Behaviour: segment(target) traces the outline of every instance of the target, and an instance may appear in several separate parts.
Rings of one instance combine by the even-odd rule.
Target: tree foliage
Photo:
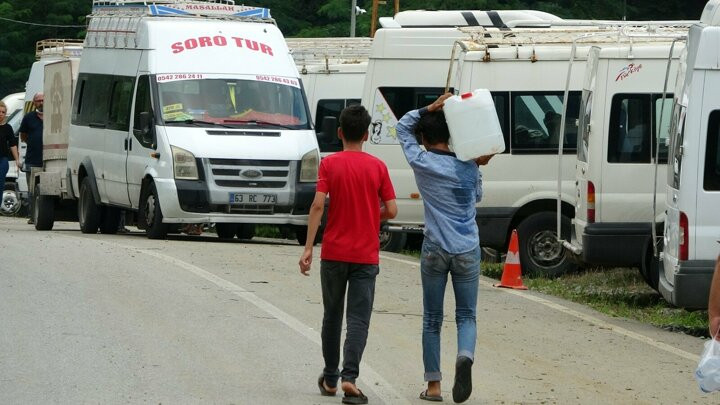
[[[12,92],[23,91],[30,67],[35,59],[35,43],[41,39],[54,38],[80,39],[84,37],[85,16],[91,11],[91,0],[0,0],[0,22],[4,27],[0,49],[0,97]],[[400,0],[401,10],[423,9],[428,10],[483,10],[526,9],[541,10],[566,18],[589,19],[622,19],[625,15],[628,20],[659,20],[698,19],[706,0],[667,0],[645,1],[609,0],[431,0]],[[350,31],[351,0],[307,0],[299,1],[277,0],[248,0],[243,4],[270,8],[273,16],[286,36],[315,37],[348,36]],[[368,12],[357,16],[356,30],[357,36],[368,36],[370,29],[372,0],[357,0],[357,5]],[[379,16],[392,16],[394,0],[388,0],[379,9]],[[81,27],[67,27],[37,26],[18,23],[11,20],[50,25],[77,25]]]

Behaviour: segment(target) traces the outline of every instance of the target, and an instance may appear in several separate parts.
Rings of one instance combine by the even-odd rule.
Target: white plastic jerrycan
[[[477,89],[470,93],[466,93],[459,96],[452,96],[445,101],[443,109],[450,133],[450,140],[451,146],[458,159],[466,161],[482,156],[500,153],[505,150],[505,143],[495,106],[490,93],[487,89]]]

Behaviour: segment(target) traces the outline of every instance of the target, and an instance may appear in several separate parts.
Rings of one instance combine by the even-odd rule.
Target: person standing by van
[[[420,394],[420,398],[429,401],[441,401],[440,336],[443,318],[443,304],[448,274],[452,275],[453,288],[455,295],[458,350],[456,361],[455,379],[452,393],[454,402],[463,402],[468,399],[472,391],[471,368],[473,364],[476,338],[476,308],[481,256],[475,206],[482,198],[482,176],[477,166],[487,164],[492,156],[484,156],[472,161],[460,161],[449,149],[449,130],[442,110],[445,100],[452,95],[447,93],[428,106],[406,113],[396,127],[397,135],[408,163],[413,170],[418,188],[423,199],[425,220],[424,240],[421,255],[421,274],[423,293],[423,327],[422,338],[424,373],[427,389]],[[418,138],[426,148],[424,152],[418,143]]]
[[[322,243],[320,272],[324,312],[321,336],[325,367],[318,380],[318,387],[323,396],[333,396],[337,391],[337,381],[341,376],[344,404],[367,404],[368,398],[354,385],[359,373],[359,365],[365,348],[374,298],[376,276],[379,272],[379,240],[380,222],[395,217],[397,213],[394,190],[385,163],[362,151],[362,145],[368,138],[368,129],[371,119],[366,109],[358,104],[344,109],[341,113],[338,135],[343,144],[343,151],[324,158],[320,163],[316,193],[310,210],[305,248],[299,262],[301,274],[308,276],[312,261],[313,245],[325,206],[326,196],[330,196],[327,220]],[[347,329],[343,355],[343,371],[339,371],[341,331],[346,290],[347,294]]]
[[[13,156],[17,166],[20,167],[17,146],[17,142],[12,127],[6,122],[7,110],[7,106],[4,102],[0,101],[0,197],[4,189],[5,181],[9,167],[8,157]]]
[[[43,109],[44,97],[43,93],[36,93],[33,97],[33,103],[35,110],[28,113],[24,116],[19,129],[21,141],[25,142],[27,146],[23,168],[26,174],[30,204],[28,224],[32,224],[33,199],[34,185],[31,181],[33,177],[32,168],[41,168],[43,164]]]
[[[720,254],[717,259],[713,277],[710,289],[708,307],[708,316],[709,332],[711,336],[718,337],[720,328]]]

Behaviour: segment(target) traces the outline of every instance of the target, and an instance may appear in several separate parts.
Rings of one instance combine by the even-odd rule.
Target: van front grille
[[[238,189],[248,188],[249,189],[277,189],[284,188],[288,184],[290,173],[290,165],[291,161],[285,160],[263,160],[241,159],[209,159],[209,170],[212,174],[214,182],[217,186]]]

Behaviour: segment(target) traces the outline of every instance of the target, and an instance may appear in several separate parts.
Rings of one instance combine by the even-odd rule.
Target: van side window
[[[720,110],[715,110],[710,113],[709,118],[707,139],[705,157],[705,162],[703,184],[704,191],[720,191]]]
[[[135,100],[133,123],[134,135],[137,140],[146,148],[153,148],[151,143],[144,142],[139,134],[142,129],[140,126],[140,113],[145,112],[150,112],[152,116],[152,109],[149,76],[143,75],[138,78]]]
[[[613,98],[611,108],[608,145],[608,154],[607,158],[609,163],[650,163],[651,150],[650,139],[651,128],[650,103],[650,94],[616,94]]]
[[[563,107],[563,92],[511,92],[512,127],[511,142],[512,153],[546,153],[550,154],[557,153]],[[577,141],[577,122],[579,114],[580,92],[570,92],[569,98],[566,122],[566,128],[564,132],[563,144],[565,153],[575,153]]]
[[[113,79],[112,75],[89,74],[84,77],[84,84],[81,99],[78,122],[78,125],[101,126],[106,126],[109,112],[109,106],[108,89],[112,89]]]
[[[654,118],[653,123],[653,133],[657,133],[657,139],[659,142],[659,164],[667,164],[668,160],[668,153],[669,135],[671,128],[672,112],[674,101],[673,96],[669,93],[664,100],[661,94],[653,95],[653,103],[654,109],[653,114]],[[654,161],[656,150],[655,137],[652,137],[653,141],[651,153]]]
[[[339,126],[339,117],[342,110],[349,105],[360,104],[360,99],[324,99],[322,100],[318,100],[315,117],[316,117],[315,127],[316,133],[320,134],[323,129],[322,126],[323,119],[326,117],[335,117]],[[324,139],[318,136],[318,142],[321,152],[337,152],[342,150],[342,144],[335,134],[332,134],[332,141],[328,142]]]
[[[130,113],[134,81],[134,77],[124,77],[116,76],[112,90],[110,104],[110,112],[108,122],[108,128],[124,131],[128,131],[129,127]]]
[[[401,119],[407,112],[429,105],[444,93],[444,88],[438,87],[424,87],[420,88],[410,87],[380,87],[378,89],[385,99],[390,107],[394,115],[397,120]],[[452,88],[449,92],[453,92]]]
[[[503,153],[504,154],[510,153],[510,133],[508,129],[508,121],[509,99],[509,92],[493,92],[491,93],[501,127],[503,134],[504,140],[506,147]]]
[[[73,102],[72,123],[74,125],[81,125],[80,118],[80,114],[86,79],[85,75],[80,75],[77,82],[76,89]]]

